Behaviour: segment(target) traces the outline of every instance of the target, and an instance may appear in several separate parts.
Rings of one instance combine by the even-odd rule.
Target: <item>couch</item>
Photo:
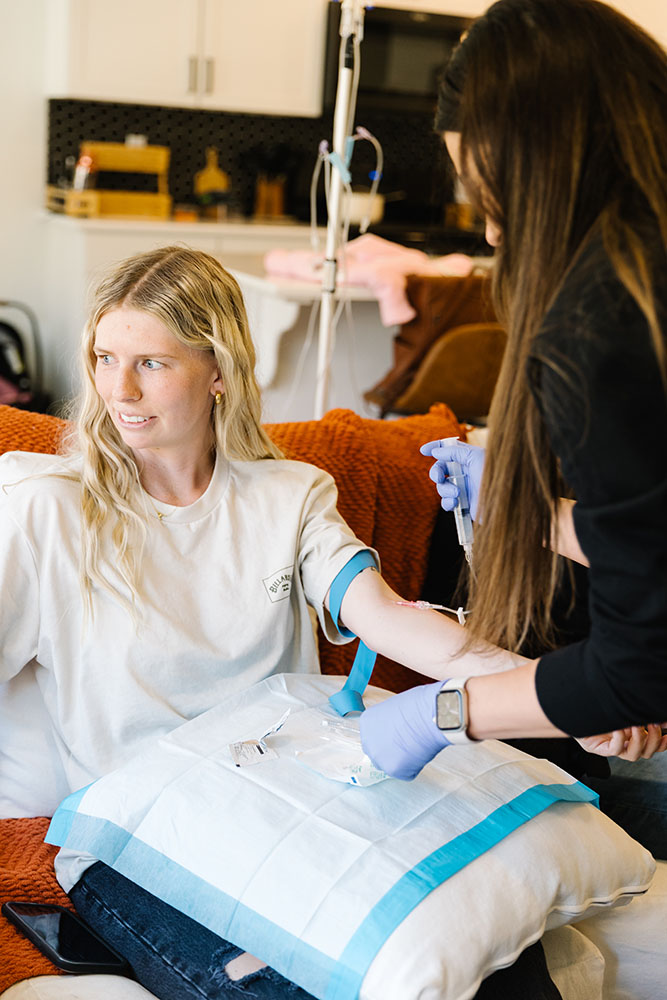
[[[449,407],[437,403],[428,413],[387,421],[365,419],[347,410],[331,410],[322,420],[269,425],[267,431],[287,457],[311,462],[329,471],[337,481],[340,511],[360,538],[378,550],[387,582],[409,600],[421,597],[427,568],[429,546],[438,510],[437,498],[426,474],[429,462],[418,453],[419,443],[438,437],[466,434]],[[591,921],[594,944],[571,926],[548,933],[554,936],[547,951],[551,968],[559,971],[561,988],[566,987],[565,1000],[593,1000],[603,994],[590,992],[576,978],[582,969],[607,963],[605,1000],[648,1000],[651,992],[627,992],[619,964],[616,942],[628,938],[621,913],[615,911]],[[53,876],[53,860],[57,849],[44,844],[48,817],[0,818],[0,900],[23,899],[55,902],[72,907]],[[58,970],[5,920],[0,918],[0,993],[9,990],[7,1000],[12,1000],[18,989],[20,997],[125,997],[150,996],[137,985],[123,981],[77,993],[59,991]],[[67,424],[54,417],[0,406],[0,453],[10,450],[54,452]],[[662,926],[667,905],[667,868],[665,864],[642,912],[643,900],[633,903],[633,950],[625,967],[633,975],[633,955],[637,969],[646,964],[641,954],[645,942]],[[385,658],[379,656],[372,682],[396,692],[421,681],[419,675]],[[343,675],[349,672],[356,644],[333,646],[319,636],[322,672]],[[38,989],[11,985],[36,976],[48,977]],[[605,921],[612,924],[608,935]]]

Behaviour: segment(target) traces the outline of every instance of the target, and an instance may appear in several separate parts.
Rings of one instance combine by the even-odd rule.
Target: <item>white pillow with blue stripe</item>
[[[316,705],[327,711],[327,697],[341,686],[341,678],[306,675],[276,675],[232,698],[163,738],[126,765],[65,800],[55,814],[48,835],[49,842],[92,855],[240,947],[258,956],[320,1000],[405,1000],[409,997],[467,1000],[491,971],[509,964],[547,929],[570,923],[646,890],[655,871],[652,856],[594,807],[595,794],[555,766],[497,742],[447,748],[410,783],[388,780],[363,788],[326,779],[298,763],[299,713]],[[263,735],[290,707],[292,714],[268,743],[279,756],[242,769],[234,765],[228,744]],[[364,696],[368,705],[388,695],[371,687]]]

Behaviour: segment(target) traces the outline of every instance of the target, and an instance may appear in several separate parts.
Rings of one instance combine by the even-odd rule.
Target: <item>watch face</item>
[[[457,690],[443,691],[438,692],[436,703],[437,708],[436,719],[436,723],[439,729],[444,730],[452,730],[461,728],[463,724],[463,702],[461,692]]]

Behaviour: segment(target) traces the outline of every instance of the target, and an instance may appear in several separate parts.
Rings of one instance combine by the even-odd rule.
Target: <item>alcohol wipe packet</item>
[[[240,767],[252,765],[268,759],[277,759],[278,753],[271,747],[267,746],[266,740],[281,729],[289,716],[292,709],[288,709],[276,723],[270,726],[268,730],[261,736],[257,738],[252,738],[234,742],[229,745],[229,751],[236,766]]]

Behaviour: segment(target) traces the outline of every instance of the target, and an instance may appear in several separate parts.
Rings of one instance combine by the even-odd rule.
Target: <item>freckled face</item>
[[[215,393],[223,389],[214,357],[211,353],[194,349],[183,344],[155,317],[134,309],[122,307],[105,313],[97,325],[94,350],[96,356],[95,385],[124,441],[133,451],[154,450],[163,454],[192,454],[207,450],[211,443],[210,415]]]
[[[444,133],[444,138],[446,146],[455,168],[457,174],[461,175],[461,167],[460,144],[461,140],[460,133],[448,131]],[[485,237],[488,244],[493,247],[499,246],[502,238],[502,232],[499,226],[487,216],[485,223]]]

